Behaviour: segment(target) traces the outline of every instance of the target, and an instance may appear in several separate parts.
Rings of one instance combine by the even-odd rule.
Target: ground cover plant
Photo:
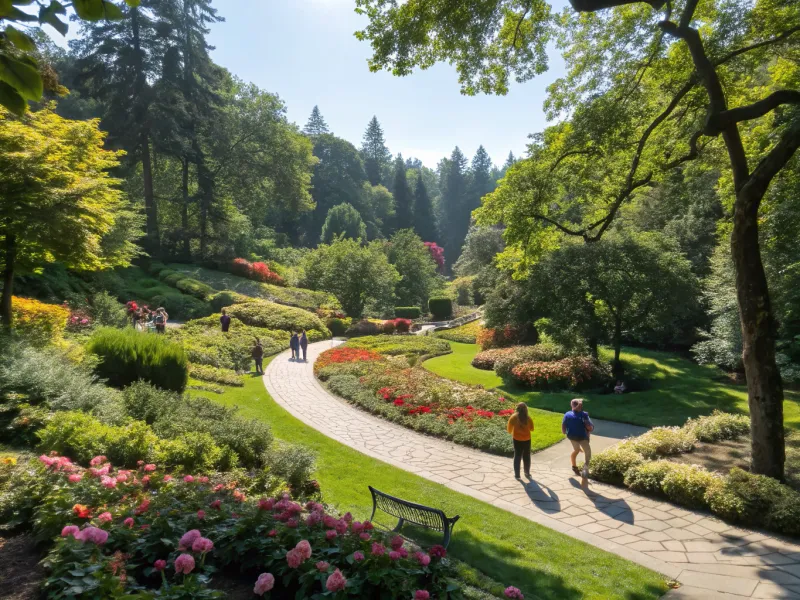
[[[127,598],[133,592],[140,598],[223,598],[225,594],[210,587],[219,570],[240,571],[260,597],[274,589],[278,596],[308,597],[326,591],[339,597],[378,598],[406,598],[423,591],[436,598],[462,598],[445,548],[436,545],[424,550],[409,545],[403,538],[376,530],[370,521],[357,521],[349,514],[340,516],[312,499],[302,505],[274,484],[240,487],[235,479],[221,475],[170,473],[153,463],[141,463],[134,469],[118,469],[104,456],[93,457],[87,469],[66,457],[50,453],[21,466],[9,478],[3,497],[12,501],[17,512],[29,513],[34,533],[50,547],[44,562],[48,577],[42,586],[49,598],[89,595],[110,598]]]
[[[400,497],[440,508],[447,514],[462,515],[448,550],[450,556],[463,562],[458,567],[462,579],[476,586],[486,579],[484,573],[505,584],[488,582],[487,589],[493,596],[503,598],[505,586],[509,584],[519,587],[526,597],[556,600],[583,598],[597,600],[623,596],[644,600],[658,598],[668,589],[664,578],[651,571],[523,518],[363,454],[333,440],[292,416],[271,399],[259,378],[248,378],[244,388],[231,388],[213,400],[229,406],[238,406],[243,415],[261,419],[269,423],[277,439],[300,440],[318,456],[314,477],[319,482],[324,501],[344,513],[350,510],[356,519],[369,517],[371,510],[371,499],[366,486],[371,485]],[[402,534],[426,546],[437,541],[438,537],[419,528],[406,526]],[[379,514],[375,524],[391,528],[397,521]]]
[[[310,310],[325,309],[340,309],[339,304],[335,297],[327,293],[301,288],[280,286],[251,280],[247,278],[190,264],[170,263],[168,268],[203,282],[220,291],[226,290],[244,295]]]
[[[452,329],[435,332],[435,337],[451,341],[470,344],[475,344],[483,328],[480,318],[479,319]]]
[[[172,320],[186,320],[205,316],[213,312],[210,304],[188,293],[184,293],[171,284],[160,281],[139,267],[132,267],[125,269],[118,269],[100,283],[109,289],[122,301],[127,302],[131,300],[136,301],[140,306],[145,305],[153,309],[164,306]]]
[[[246,325],[263,328],[289,331],[312,330],[328,333],[327,329],[321,319],[316,315],[305,310],[262,300],[240,304],[235,304],[228,308],[228,314],[238,319]]]
[[[363,409],[409,428],[475,448],[506,455],[513,453],[512,441],[506,430],[506,423],[513,411],[513,404],[500,394],[480,387],[457,383],[441,377],[416,364],[418,356],[428,356],[449,351],[449,342],[426,336],[384,336],[357,338],[321,354],[315,364],[315,373],[331,391]],[[561,440],[559,416],[543,411],[530,411],[537,429],[532,444],[533,450],[542,449]]]

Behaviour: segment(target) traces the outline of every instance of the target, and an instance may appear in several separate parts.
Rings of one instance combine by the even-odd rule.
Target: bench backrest
[[[403,500],[383,493],[369,486],[370,491],[373,497],[373,502],[376,507],[386,513],[409,522],[436,530],[444,532],[448,520],[443,511],[433,508]]]

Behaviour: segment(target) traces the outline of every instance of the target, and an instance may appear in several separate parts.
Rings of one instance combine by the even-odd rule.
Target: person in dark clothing
[[[301,350],[302,348],[303,360],[305,362],[307,362],[307,354],[308,340],[307,335],[305,330],[303,330],[299,339],[299,343]]]
[[[254,347],[252,349],[251,353],[255,363],[256,374],[263,374],[263,356],[264,352],[263,347],[259,339],[256,338]]]
[[[228,332],[230,325],[231,321],[231,317],[227,313],[226,309],[222,309],[221,313],[222,313],[220,318],[221,328],[222,332]]]
[[[168,319],[168,315],[163,307],[159,307],[156,311],[153,319],[157,333],[163,334],[165,332]]]
[[[299,359],[299,340],[298,336],[296,332],[292,332],[290,340],[290,348],[292,352],[292,360]]]

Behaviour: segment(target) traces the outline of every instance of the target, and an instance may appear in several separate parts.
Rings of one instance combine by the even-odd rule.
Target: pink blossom
[[[98,528],[90,526],[80,531],[75,537],[77,539],[83,542],[89,542],[98,545],[104,545],[108,538],[108,532]]]
[[[384,555],[386,549],[385,548],[382,544],[375,542],[374,542],[371,547],[371,554],[375,556],[380,556]]]
[[[116,475],[116,481],[119,483],[123,483],[127,481],[128,479],[128,474],[125,472],[121,472]]]
[[[111,522],[113,519],[111,513],[106,511],[97,516],[99,522],[104,523]]]
[[[330,530],[326,531],[326,540],[330,541],[334,539],[338,536],[337,532],[334,530]]]
[[[154,570],[159,572],[163,571],[166,567],[167,564],[165,560],[161,559],[159,559],[154,562],[153,566]]]
[[[200,519],[204,519],[206,514],[205,511],[201,510],[198,510],[197,513],[197,517]]]
[[[434,557],[445,558],[447,554],[446,550],[443,546],[439,545],[433,545],[429,550],[429,554]]]
[[[69,525],[63,528],[61,533],[61,537],[67,537],[72,536],[76,538],[80,531],[79,526]]]
[[[428,591],[424,590],[417,590],[414,596],[414,600],[429,600],[430,598],[430,594]]]
[[[297,528],[299,524],[297,519],[293,518],[291,518],[287,520],[286,525],[287,527],[292,528]]]
[[[348,526],[348,524],[343,520],[338,520],[336,523],[335,528],[336,532],[340,535],[342,535],[347,532]]]
[[[180,539],[178,549],[181,550],[186,550],[192,547],[194,541],[202,537],[201,533],[198,529],[194,529],[185,533]]]
[[[214,487],[214,491],[217,492],[221,491],[224,487],[224,484],[218,484]]]
[[[143,470],[146,472],[151,472],[155,471],[157,467],[156,466],[155,464],[146,464],[145,466],[144,464]]]
[[[345,589],[347,581],[339,569],[336,569],[333,574],[329,576],[326,582],[326,589],[331,592],[337,592]]]
[[[268,511],[272,509],[275,503],[273,499],[263,499],[263,498],[258,501],[258,510]]]
[[[116,488],[117,484],[116,479],[107,476],[103,476],[101,480],[101,485],[108,489],[112,489]]]
[[[363,523],[363,527],[365,531],[373,530],[374,528],[373,524],[369,521],[364,521]]]
[[[401,548],[397,550],[397,551],[403,559],[408,558],[408,552],[405,548]]]
[[[150,481],[150,476],[143,476],[141,482],[142,480],[143,485],[148,485]]]
[[[221,510],[221,502],[220,500],[216,500],[210,503],[210,508],[218,510]]]
[[[318,561],[315,566],[319,572],[326,572],[329,568],[330,566],[328,562],[322,561]]]
[[[390,553],[389,551],[389,556],[390,560],[395,561],[399,560],[401,557],[400,553],[396,551],[391,551]]]
[[[258,578],[254,588],[254,593],[260,596],[273,589],[275,583],[275,579],[273,575],[269,573],[262,573]]]
[[[169,475],[165,475],[163,479],[163,482],[167,483],[173,480],[173,477]]]
[[[363,525],[361,522],[355,521],[351,523],[351,530],[355,533],[359,533],[363,531]]]
[[[392,549],[397,550],[402,547],[404,543],[404,539],[401,536],[397,535],[399,536],[394,536],[390,541],[390,545]]]
[[[178,556],[175,561],[174,565],[176,574],[189,574],[195,567],[195,561],[193,557],[189,554],[184,553]]]
[[[213,542],[207,538],[201,537],[194,540],[192,544],[192,551],[197,552],[203,554],[210,552],[214,547]]]
[[[82,479],[82,475],[78,474],[70,474],[68,480],[72,483],[76,483],[81,481]]]
[[[348,512],[341,518],[347,523],[351,523],[353,519],[352,514],[349,512]]]
[[[206,484],[209,483],[209,479],[207,476],[203,476],[199,478],[200,483]]]
[[[296,548],[287,552],[286,558],[288,566],[291,568],[296,568],[300,566],[304,560],[300,552]]]
[[[90,465],[93,466],[97,466],[107,462],[107,457],[103,455],[99,455],[90,460]]]
[[[301,554],[304,560],[309,559],[312,554],[312,549],[310,543],[306,540],[300,540],[295,547]]]
[[[428,566],[431,560],[430,556],[422,552],[417,551],[419,552],[415,552],[414,556],[418,562],[422,566]]]
[[[314,526],[320,522],[321,518],[319,514],[312,512],[306,518],[306,525],[310,528]]]
[[[365,557],[364,553],[360,551],[356,551],[355,553],[354,551],[353,557],[354,561],[358,562],[362,561],[366,558]]]
[[[517,588],[512,586],[508,586],[504,591],[505,596],[511,599],[520,600],[524,600],[524,596],[521,591]]]
[[[127,517],[123,522],[124,526],[129,527],[127,528],[132,528],[134,524],[134,519],[131,517]]]
[[[277,530],[273,529],[269,531],[267,535],[270,537],[274,537],[277,536]]]
[[[139,516],[146,512],[149,508],[150,504],[150,499],[146,499],[142,501],[142,502],[134,511],[135,515]]]
[[[371,538],[370,534],[363,532],[359,536],[362,541],[369,541]]]
[[[334,529],[336,527],[337,519],[334,517],[330,515],[325,515],[323,518],[323,522],[326,528],[330,529]]]
[[[194,477],[191,475],[186,475],[185,477],[184,475],[183,481],[187,483],[191,483],[194,482]]]

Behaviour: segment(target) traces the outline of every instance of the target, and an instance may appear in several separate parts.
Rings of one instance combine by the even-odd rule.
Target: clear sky
[[[432,168],[457,145],[470,159],[479,145],[483,144],[496,164],[502,164],[510,150],[517,156],[524,154],[529,133],[541,130],[546,124],[542,108],[547,85],[562,73],[562,61],[557,53],[551,51],[550,72],[524,84],[513,84],[508,96],[461,96],[454,67],[444,63],[401,79],[385,72],[371,73],[367,65],[370,43],[357,41],[352,33],[364,26],[366,18],[354,13],[355,0],[217,0],[214,4],[226,21],[213,26],[209,41],[214,46],[213,59],[239,77],[281,97],[287,105],[289,119],[303,127],[314,105],[318,105],[332,132],[359,146],[367,124],[374,113],[381,123],[389,149],[406,157],[415,156]],[[558,0],[554,4],[559,7],[566,2]]]

